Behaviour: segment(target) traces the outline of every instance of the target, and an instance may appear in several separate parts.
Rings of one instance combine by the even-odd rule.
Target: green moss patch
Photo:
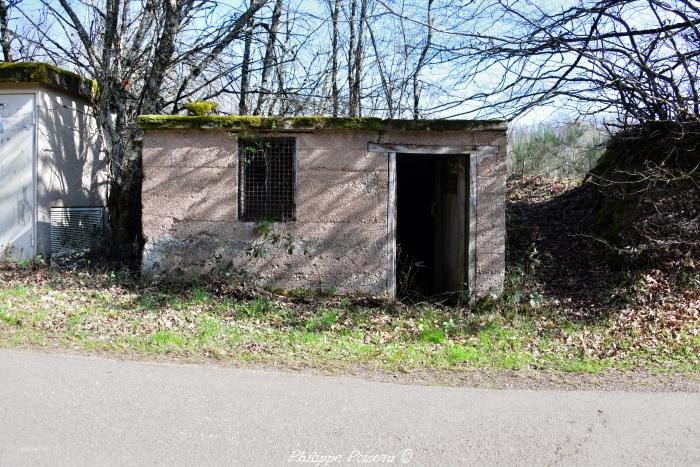
[[[49,64],[37,62],[6,62],[0,64],[0,82],[7,83],[37,83],[87,99],[91,99],[97,94],[97,86],[95,81],[83,78],[77,74],[70,72]]]
[[[188,103],[184,106],[188,111],[189,115],[196,116],[206,116],[211,114],[217,109],[217,105],[215,102],[207,101],[195,101]]]
[[[223,129],[235,131],[288,131],[333,130],[376,131],[461,131],[475,129],[505,129],[506,122],[498,120],[388,120],[370,117],[341,118],[318,116],[305,116],[281,118],[252,116],[195,116],[173,115],[142,115],[137,118],[139,128],[146,130],[181,129]]]

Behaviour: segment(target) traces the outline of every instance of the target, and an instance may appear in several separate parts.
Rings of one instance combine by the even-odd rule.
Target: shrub
[[[523,127],[512,129],[509,134],[508,168],[511,175],[522,177],[532,175],[546,175],[552,177],[565,177],[570,176],[583,177],[596,163],[603,152],[607,137],[605,133],[594,126],[581,124],[570,123],[562,125],[545,125],[534,128]]]

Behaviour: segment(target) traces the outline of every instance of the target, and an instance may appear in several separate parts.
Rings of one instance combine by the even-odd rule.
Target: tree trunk
[[[188,75],[183,79],[176,96],[176,102],[182,95],[190,82],[198,77],[234,40],[238,38],[240,34],[252,19],[255,13],[259,10],[266,4],[268,0],[251,0],[250,5],[246,11],[238,18],[230,30],[218,44],[200,61],[198,65],[193,67]]]
[[[368,23],[367,28],[373,48],[377,64],[383,91],[385,96],[389,118],[394,119],[393,100],[391,89],[387,80],[386,74],[375,38],[373,31],[370,25]]]
[[[355,78],[353,84],[355,88],[353,92],[355,115],[360,116],[362,115],[361,96],[361,78],[362,66],[363,44],[363,37],[364,25],[366,20],[367,4],[367,0],[361,0],[360,16],[359,20],[357,42],[355,49],[354,59],[355,61],[354,67],[355,73]]]
[[[239,103],[239,114],[244,115],[248,114],[247,97],[249,90],[249,83],[250,61],[253,27],[253,18],[251,17],[246,25],[244,45],[244,51],[242,59],[241,72],[241,79]]]
[[[156,114],[161,111],[159,103],[161,87],[168,67],[171,62],[172,56],[175,50],[175,41],[179,29],[181,17],[181,6],[178,0],[165,0],[163,3],[164,15],[164,23],[162,32],[158,40],[153,64],[150,70],[141,95],[140,110],[142,114]]]
[[[5,0],[0,0],[0,42],[2,46],[3,56],[4,61],[9,62],[13,60],[11,51],[9,35],[9,31],[8,22],[9,24],[8,11],[7,6]]]
[[[279,27],[282,9],[283,0],[276,0],[273,11],[271,22],[269,26],[269,34],[263,64],[258,100],[256,107],[254,111],[254,115],[259,115],[263,112],[263,108],[270,92],[268,88],[270,74],[272,70],[275,59],[275,48],[276,38]]]
[[[348,78],[347,76],[348,84],[348,112],[351,117],[356,116],[356,109],[354,105],[355,100],[354,95],[355,88],[354,83],[354,59],[355,37],[355,19],[357,4],[357,0],[352,0],[350,8],[349,25],[350,30],[348,50]]]
[[[332,116],[337,118],[339,109],[338,69],[338,18],[341,4],[340,0],[335,0],[332,9],[332,68],[331,72],[332,88]]]
[[[428,30],[426,42],[421,52],[417,66],[413,75],[413,120],[419,120],[419,104],[420,98],[419,75],[424,65],[427,54],[431,46],[432,36],[432,20],[431,9],[433,0],[428,0],[427,13],[427,24]]]

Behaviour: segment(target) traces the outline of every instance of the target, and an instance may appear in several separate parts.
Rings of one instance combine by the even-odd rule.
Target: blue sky
[[[287,69],[300,83],[310,73],[315,73],[328,65],[328,58],[318,60],[317,55],[327,49],[330,38],[327,3],[319,0],[291,0],[286,4],[289,12],[302,11],[304,15],[295,15],[294,32],[299,32],[299,38],[292,35],[290,45],[298,44],[304,40],[299,57],[304,64],[287,65]],[[458,77],[459,69],[454,62],[442,63],[435,59],[433,64],[428,64],[420,76],[428,85],[422,97],[422,107],[434,108],[450,100],[460,100],[479,91],[489,91],[505,72],[497,65],[474,76]],[[388,0],[374,0],[371,21],[376,34],[381,34],[385,41],[382,45],[386,47],[409,45],[419,48],[427,32],[424,24],[424,1],[405,2],[404,20],[385,14],[388,8],[399,11],[401,2]],[[482,17],[477,21],[466,21],[471,12],[466,2],[458,3],[447,0],[435,0],[435,9],[450,12],[434,16],[434,42],[454,41],[458,43],[461,39],[457,32],[485,33],[495,35],[508,33],[509,25],[496,18]],[[577,113],[560,101],[535,107],[518,118],[518,123],[531,124],[545,120],[560,121],[574,119]],[[428,118],[462,117],[500,117],[511,112],[513,108],[505,107],[496,112],[469,114],[480,103],[472,101],[462,103],[452,108],[425,113]],[[218,9],[208,20],[214,23],[242,9],[244,2],[236,0],[220,0]],[[544,0],[533,2],[514,0],[511,4],[522,5],[527,8],[539,8],[554,11],[576,3],[570,0],[564,1]],[[380,89],[376,60],[369,53],[365,62],[365,81],[376,89]],[[387,54],[383,66],[398,72],[406,63],[401,63],[401,58]],[[633,26],[640,27],[651,19],[650,14],[641,8],[631,20]],[[24,0],[23,5],[24,11],[39,11],[40,0]],[[241,42],[237,41],[229,50],[234,58],[241,55]],[[235,109],[235,96],[221,102],[223,108]],[[86,14],[86,9],[75,0],[72,2],[82,19]],[[401,32],[405,33],[406,43],[392,43],[391,37],[402,37]],[[341,84],[345,84],[345,64],[341,62]],[[366,51],[371,52],[369,39],[365,33]],[[54,27],[54,37],[61,37],[60,29]],[[269,16],[272,1],[262,13]],[[571,56],[562,56],[562,61],[573,60]],[[85,0],[99,4],[104,0]],[[59,42],[67,44],[70,39],[64,38]],[[262,47],[258,47],[255,53],[262,54]],[[415,61],[415,53],[406,59]],[[309,39],[303,39],[306,34],[312,35]],[[60,8],[56,1],[54,7]],[[307,63],[313,64],[306,69]],[[135,6],[140,2],[134,1]]]

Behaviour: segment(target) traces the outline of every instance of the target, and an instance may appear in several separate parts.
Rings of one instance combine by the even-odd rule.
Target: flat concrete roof
[[[318,116],[276,117],[241,116],[196,116],[174,115],[142,115],[137,118],[138,126],[144,130],[199,129],[222,129],[236,131],[282,131],[286,132],[303,131],[328,130],[381,131],[437,131],[496,130],[503,131],[507,129],[507,121],[501,120],[426,120],[384,119],[369,117],[360,117],[342,118]]]
[[[60,68],[50,64],[38,62],[4,62],[0,64],[0,83],[34,83],[58,90],[88,100],[92,100],[97,91],[96,83],[92,80],[86,79],[75,73]]]

